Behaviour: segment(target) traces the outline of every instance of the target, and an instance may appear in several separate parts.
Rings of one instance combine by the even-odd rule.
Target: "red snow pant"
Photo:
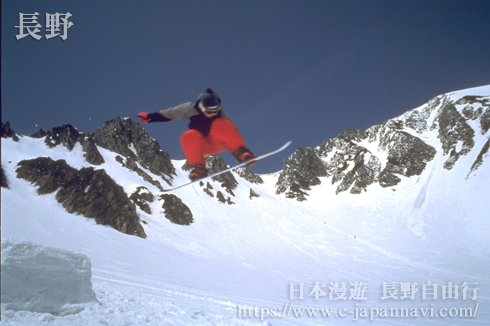
[[[180,141],[185,155],[190,166],[201,165],[206,166],[206,163],[204,155],[213,155],[227,149],[233,154],[239,147],[246,147],[244,140],[237,129],[231,121],[223,118],[218,118],[212,122],[208,136],[205,136],[198,131],[193,129],[182,134]]]

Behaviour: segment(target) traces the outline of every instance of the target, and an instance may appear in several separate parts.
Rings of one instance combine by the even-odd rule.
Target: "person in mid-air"
[[[232,122],[222,107],[222,100],[216,92],[209,88],[206,91],[200,94],[196,102],[188,102],[154,113],[140,112],[137,116],[142,118],[141,123],[158,122],[165,122],[177,119],[190,119],[189,128],[190,130],[182,134],[180,141],[188,163],[192,168],[189,178],[193,181],[208,176],[209,172],[206,166],[205,155],[212,155],[225,150],[229,150],[239,163],[251,161],[248,166],[253,165],[256,157],[247,147],[237,128]]]

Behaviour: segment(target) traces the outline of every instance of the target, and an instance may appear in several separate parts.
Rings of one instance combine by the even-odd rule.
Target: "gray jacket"
[[[190,119],[189,128],[190,129],[198,131],[206,137],[209,133],[211,126],[212,122],[218,118],[222,118],[232,121],[222,107],[219,112],[216,116],[208,118],[201,111],[198,107],[198,102],[188,102],[166,109],[159,111],[159,113],[164,117],[163,121],[169,121],[179,119]]]
[[[184,119],[190,119],[194,116],[200,115],[202,114],[197,106],[197,102],[187,102],[182,104],[159,111],[159,113],[169,120]],[[220,113],[220,117],[230,120],[229,117],[221,107]],[[211,118],[206,118],[209,119]]]

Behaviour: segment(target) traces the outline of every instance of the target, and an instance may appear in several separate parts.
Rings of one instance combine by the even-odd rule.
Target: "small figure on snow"
[[[192,181],[200,179],[208,176],[209,172],[206,166],[205,155],[213,155],[228,149],[240,164],[248,161],[252,161],[248,166],[254,165],[253,160],[257,157],[247,148],[243,139],[238,130],[222,107],[222,101],[216,92],[209,88],[201,94],[200,94],[196,102],[188,102],[154,113],[140,112],[137,116],[142,118],[141,123],[158,122],[165,122],[177,119],[190,119],[189,130],[181,135],[180,142],[187,160],[192,169],[189,177]]]

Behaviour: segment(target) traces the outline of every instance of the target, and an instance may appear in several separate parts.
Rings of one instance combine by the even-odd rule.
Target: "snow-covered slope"
[[[490,278],[488,274],[490,248],[487,191],[490,175],[488,126],[490,86],[439,95],[425,105],[364,132],[347,132],[312,149],[299,149],[284,164],[284,170],[274,174],[257,176],[243,170],[205,184],[185,187],[161,197],[160,188],[185,182],[188,174],[183,161],[171,161],[171,166],[159,169],[141,154],[148,151],[139,130],[128,134],[132,122],[124,120],[110,122],[118,146],[110,147],[110,133],[88,136],[72,130],[69,134],[73,142],[56,141],[57,134],[2,139],[2,164],[9,186],[2,189],[2,237],[12,243],[24,240],[43,246],[55,247],[89,256],[92,266],[92,284],[98,302],[81,303],[82,311],[74,314],[58,316],[29,311],[15,311],[2,304],[2,325],[42,324],[66,325],[340,325],[359,323],[416,325],[435,324],[446,325],[487,324],[490,317]],[[66,210],[76,206],[69,194],[84,195],[73,190],[73,181],[77,176],[94,175],[89,170],[103,170],[130,198],[132,194],[149,194],[126,204],[128,211],[134,209],[143,232],[134,232],[124,226],[116,227],[81,210]],[[17,177],[21,162],[45,157],[66,162],[56,173],[24,169],[25,175],[44,175],[34,184]],[[93,193],[93,183],[87,183],[80,189],[92,199],[105,194]],[[311,318],[304,308],[324,308]],[[210,158],[213,168],[223,163],[218,159]],[[165,162],[164,154],[157,154],[161,162]],[[40,187],[50,190],[39,194]]]

